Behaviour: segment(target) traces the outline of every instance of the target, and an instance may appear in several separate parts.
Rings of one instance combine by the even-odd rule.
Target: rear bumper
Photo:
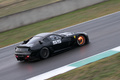
[[[19,61],[30,60],[31,58],[31,56],[29,55],[17,54],[15,54],[16,59]]]

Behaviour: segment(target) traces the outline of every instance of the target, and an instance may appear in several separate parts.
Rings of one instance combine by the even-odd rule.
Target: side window
[[[61,36],[57,36],[55,37],[56,39],[57,40],[61,39]]]
[[[61,36],[56,35],[52,35],[48,37],[53,41],[56,40],[58,40],[60,39],[61,41]]]
[[[53,41],[55,40],[54,35],[50,35],[52,36],[49,36],[49,39]]]

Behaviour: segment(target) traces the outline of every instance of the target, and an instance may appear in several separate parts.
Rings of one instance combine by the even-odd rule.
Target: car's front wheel
[[[40,51],[40,58],[45,59],[49,57],[50,53],[49,49],[47,47],[43,47]]]
[[[86,37],[83,35],[79,35],[77,38],[77,44],[78,46],[82,46],[86,44]]]

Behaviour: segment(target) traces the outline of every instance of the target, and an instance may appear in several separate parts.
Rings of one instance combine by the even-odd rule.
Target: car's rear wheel
[[[78,46],[82,46],[86,44],[86,39],[84,35],[79,35],[77,38],[77,44]]]
[[[47,47],[43,47],[40,51],[40,58],[45,59],[49,57],[50,53],[49,49]]]

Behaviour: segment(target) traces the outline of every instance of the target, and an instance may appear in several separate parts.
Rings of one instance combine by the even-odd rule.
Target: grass
[[[25,26],[19,28],[4,32],[0,33],[0,47],[2,47],[16,43],[24,40],[36,34],[44,32],[49,32],[57,30],[63,28],[73,25],[86,21],[102,16],[118,11],[120,11],[120,0],[109,0],[109,1],[98,4],[88,7],[74,11],[66,14],[55,17],[44,21],[39,22]]]
[[[38,7],[46,5],[52,3],[59,1],[61,0],[0,0],[0,17],[6,16],[12,14],[27,10]]]
[[[110,57],[102,59],[102,60],[97,61],[93,63],[91,63],[82,67],[78,68],[74,70],[72,70],[68,72],[57,76],[49,79],[47,80],[119,80],[120,78],[120,53],[119,53],[117,54],[116,54]]]

